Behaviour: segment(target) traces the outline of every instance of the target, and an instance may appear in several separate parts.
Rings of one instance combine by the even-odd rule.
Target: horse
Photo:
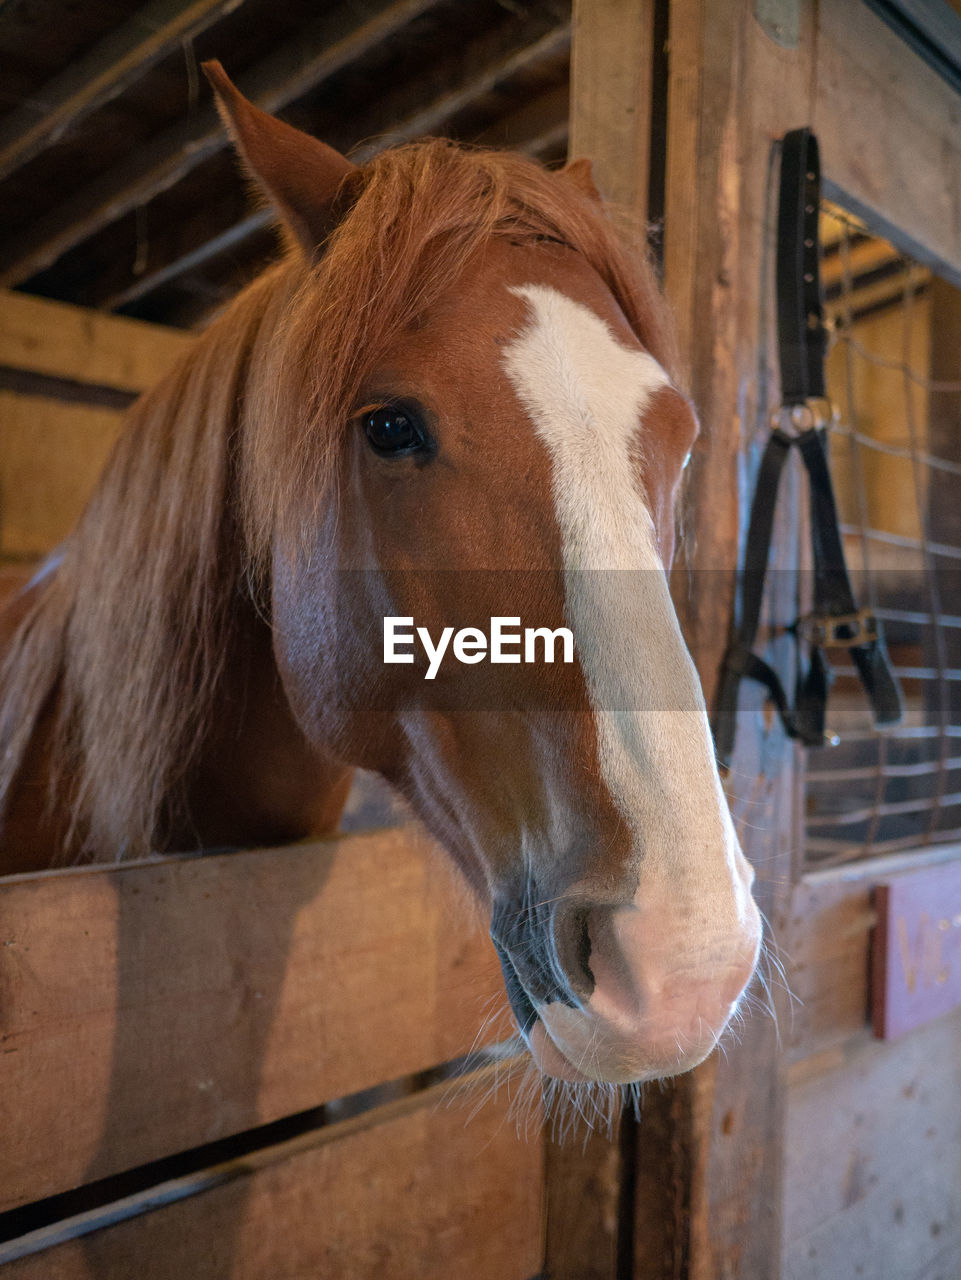
[[[553,172],[525,156],[428,139],[385,150],[362,166],[247,102],[215,61],[204,68],[248,178],[278,212],[284,251],[200,336],[182,362],[136,404],[76,529],[3,615],[0,681],[2,869],[6,874],[70,862],[272,844],[335,832],[355,768],[375,771],[393,786],[453,860],[488,916],[510,1006],[538,1069],[560,1082],[620,1084],[673,1075],[699,1064],[715,1047],[755,972],[762,933],[752,882],[722,791],[700,685],[668,592],[677,496],[699,425],[681,379],[670,314],[639,238],[615,226],[582,159]],[[527,665],[462,658],[427,682],[420,653],[392,666],[383,660],[385,619],[424,625],[428,632],[490,616],[543,628],[545,660]],[[566,625],[574,639],[574,661],[546,661],[546,638]]]

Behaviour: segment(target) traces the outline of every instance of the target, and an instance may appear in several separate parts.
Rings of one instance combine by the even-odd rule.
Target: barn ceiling
[[[219,58],[240,88],[259,105],[362,160],[389,143],[432,134],[524,150],[548,162],[561,161],[566,153],[570,32],[570,0],[251,0],[153,0],[140,6],[113,0],[0,0],[0,285],[75,303],[184,327],[201,325],[278,252],[268,214],[252,205],[197,67],[206,58]]]

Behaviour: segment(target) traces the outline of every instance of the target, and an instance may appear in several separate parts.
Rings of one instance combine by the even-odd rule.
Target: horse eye
[[[401,408],[383,407],[367,413],[364,418],[364,426],[367,439],[374,451],[384,456],[397,456],[412,453],[425,448],[428,442],[426,433],[412,414]]]

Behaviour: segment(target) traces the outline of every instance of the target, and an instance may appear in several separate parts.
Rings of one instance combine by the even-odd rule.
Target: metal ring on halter
[[[771,414],[771,427],[795,438],[812,429],[820,429],[835,426],[840,420],[840,414],[833,402],[826,397],[814,397],[797,404],[781,405]]]

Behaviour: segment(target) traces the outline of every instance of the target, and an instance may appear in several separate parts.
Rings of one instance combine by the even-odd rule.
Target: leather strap
[[[778,334],[783,406],[810,424],[794,434],[775,426],[762,455],[749,521],[737,618],[722,667],[713,718],[716,751],[721,765],[729,766],[734,743],[739,685],[744,676],[762,684],[768,691],[787,734],[808,746],[822,745],[831,673],[822,649],[837,646],[848,648],[872,707],[875,724],[898,723],[902,714],[900,690],[890,666],[876,617],[856,606],[844,557],[823,426],[811,406],[825,396],[824,365],[826,342],[820,293],[818,223],[820,196],[819,156],[816,138],[808,128],[789,132],[782,141],[777,260]],[[797,642],[794,709],[777,672],[753,652],[759,625],[779,487],[787,456],[796,447],[808,473],[814,581],[812,613],[791,626]],[[805,668],[802,655],[805,644],[811,652]]]
[[[820,287],[819,226],[820,192],[820,167],[818,143],[811,130],[806,128],[789,132],[782,141],[777,237],[777,321],[782,405],[792,406],[825,396],[824,366],[826,343]]]

